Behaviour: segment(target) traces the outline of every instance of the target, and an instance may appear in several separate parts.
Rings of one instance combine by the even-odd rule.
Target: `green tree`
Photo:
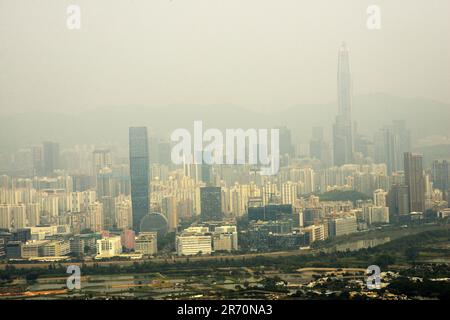
[[[26,281],[29,283],[35,283],[39,275],[35,272],[34,271],[27,273],[25,277]]]
[[[405,250],[405,256],[408,261],[414,265],[417,259],[419,254],[419,250],[417,248],[413,247],[410,247]]]
[[[379,266],[381,270],[386,269],[391,265],[395,263],[396,260],[395,257],[389,254],[384,253],[377,256],[374,262],[374,264]]]

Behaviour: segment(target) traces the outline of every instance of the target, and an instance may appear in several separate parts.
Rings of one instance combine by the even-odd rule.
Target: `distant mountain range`
[[[269,128],[280,125],[285,125],[291,128],[294,139],[305,142],[309,140],[312,126],[321,126],[325,128],[326,139],[331,140],[331,127],[337,112],[337,103],[311,105],[300,105],[269,114],[257,112],[237,107],[219,107],[173,106],[161,108],[127,107],[104,108],[72,114],[36,112],[3,115],[0,119],[0,149],[13,148],[41,142],[45,140],[57,141],[64,145],[80,144],[127,143],[129,126],[148,126],[150,132],[156,132],[159,136],[168,138],[171,131],[177,128],[185,128],[192,130],[193,120],[203,120],[205,127],[228,128]],[[385,124],[389,124],[394,120],[405,120],[414,137],[424,137],[430,135],[450,135],[450,105],[425,99],[409,99],[382,94],[361,95],[354,98],[353,116],[358,125],[358,131],[371,137],[373,132]]]

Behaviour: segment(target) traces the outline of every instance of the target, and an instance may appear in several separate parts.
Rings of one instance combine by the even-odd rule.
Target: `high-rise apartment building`
[[[164,197],[162,200],[162,211],[163,213],[166,217],[168,221],[168,229],[172,231],[177,229],[178,223],[177,208],[177,204],[176,197],[172,196],[167,196],[169,197]]]
[[[95,185],[97,185],[97,181],[99,172],[103,169],[112,167],[112,158],[110,150],[104,149],[98,149],[93,151],[93,158],[92,177],[93,175],[95,181]]]
[[[382,189],[379,189],[375,190],[373,195],[374,205],[377,206],[385,207],[387,202],[387,192],[386,192]]]
[[[423,169],[423,158],[421,155],[413,154],[407,151],[404,155],[405,181],[405,183],[408,187],[409,199],[409,208],[411,212],[424,212],[425,208],[425,185]]]

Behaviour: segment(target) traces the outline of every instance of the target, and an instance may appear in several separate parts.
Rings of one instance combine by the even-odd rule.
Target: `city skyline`
[[[414,300],[448,300],[450,296],[450,95],[450,59],[448,1],[437,0],[431,5],[419,0],[411,0],[407,6],[387,0],[350,0],[346,2],[287,0],[281,5],[273,0],[136,1],[111,3],[106,0],[32,3],[32,11],[24,11],[26,0],[0,0],[0,117],[0,300],[153,300],[146,309],[162,305],[165,313],[178,316],[247,315],[278,315],[277,302],[316,300]],[[219,301],[221,309],[212,307],[212,299]],[[193,307],[193,300],[203,300],[201,306]],[[164,306],[158,300],[173,300]]]

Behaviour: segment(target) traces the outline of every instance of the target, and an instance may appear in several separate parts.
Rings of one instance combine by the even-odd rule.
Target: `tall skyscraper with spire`
[[[150,213],[149,174],[149,159],[148,144],[147,127],[129,127],[129,146],[130,168],[131,188],[132,208],[133,228],[135,232],[139,232],[142,218],[146,215]]]
[[[346,45],[343,43],[339,50],[338,59],[338,71],[337,75],[338,93],[338,115],[336,116],[333,128],[333,148],[334,164],[339,166],[347,163],[351,163],[353,159],[353,138],[351,112],[352,110],[352,92],[351,77],[349,59],[349,51]]]

